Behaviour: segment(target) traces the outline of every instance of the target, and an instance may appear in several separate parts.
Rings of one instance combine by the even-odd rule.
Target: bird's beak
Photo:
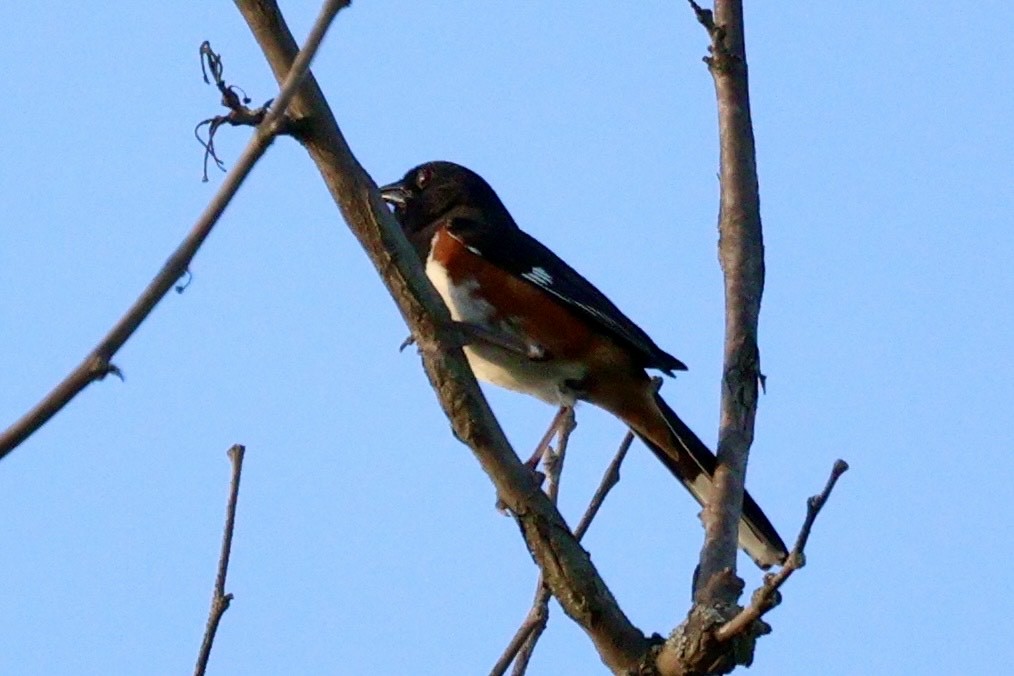
[[[405,188],[401,182],[396,182],[378,188],[381,196],[384,201],[394,205],[397,208],[404,208],[407,204],[409,196],[409,191]]]

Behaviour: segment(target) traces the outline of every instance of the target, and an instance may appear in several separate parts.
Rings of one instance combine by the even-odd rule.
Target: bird
[[[672,376],[688,366],[662,349],[595,286],[535,238],[522,231],[492,187],[479,174],[454,162],[432,161],[412,168],[399,180],[380,188],[380,195],[393,209],[394,216],[424,265],[426,275],[446,305],[453,321],[465,329],[464,352],[476,378],[566,408],[582,400],[608,411],[628,426],[702,506],[709,499],[717,458],[660,396],[647,368]],[[738,543],[762,570],[785,563],[788,550],[775,528],[751,496],[745,491]]]

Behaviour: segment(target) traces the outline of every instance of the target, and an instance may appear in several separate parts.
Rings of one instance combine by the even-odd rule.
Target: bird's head
[[[414,239],[429,232],[439,220],[457,215],[470,215],[478,210],[487,216],[503,214],[509,221],[509,215],[496,193],[483,178],[466,167],[447,161],[433,161],[411,168],[401,180],[381,187],[380,192],[383,199],[394,206],[396,217],[409,238]]]

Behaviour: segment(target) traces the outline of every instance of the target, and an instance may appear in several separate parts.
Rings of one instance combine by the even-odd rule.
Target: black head
[[[408,171],[400,181],[381,187],[380,192],[383,199],[394,206],[396,217],[410,239],[426,234],[441,219],[458,215],[473,217],[480,213],[484,219],[505,221],[513,225],[509,215],[496,193],[482,177],[463,166],[447,161],[435,161],[420,165]]]

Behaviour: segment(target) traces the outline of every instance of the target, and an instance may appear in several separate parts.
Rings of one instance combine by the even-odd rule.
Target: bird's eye
[[[420,190],[426,187],[432,176],[432,169],[428,167],[424,167],[419,169],[416,175],[416,185]]]

